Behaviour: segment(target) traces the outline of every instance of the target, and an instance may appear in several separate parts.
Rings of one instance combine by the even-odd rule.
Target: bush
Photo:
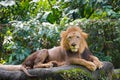
[[[7,31],[6,34],[9,33],[9,35],[6,35],[5,38],[4,44],[4,48],[6,51],[7,52],[11,53],[9,58],[8,61],[8,62],[14,64],[18,64],[22,62],[20,61],[23,61],[30,53],[43,48],[51,48],[51,47],[59,45],[60,38],[59,34],[61,30],[61,27],[60,26],[51,24],[46,22],[42,23],[39,23],[39,21],[34,19],[33,20],[27,21],[15,21],[10,23],[12,23],[12,27],[11,30]]]

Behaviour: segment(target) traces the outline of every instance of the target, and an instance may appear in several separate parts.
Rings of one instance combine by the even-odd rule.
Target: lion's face
[[[63,46],[63,48],[67,49],[65,50],[70,50],[72,52],[77,52],[82,53],[83,52],[85,48],[87,48],[86,40],[87,36],[88,35],[84,32],[78,27],[74,27],[76,26],[72,27],[68,27],[67,30],[62,32],[61,35],[61,39],[62,37],[61,42],[61,46]]]
[[[79,50],[80,44],[81,40],[80,42],[81,38],[80,33],[76,31],[74,32],[72,32],[68,33],[67,38],[67,42],[69,47],[72,52],[77,52]]]

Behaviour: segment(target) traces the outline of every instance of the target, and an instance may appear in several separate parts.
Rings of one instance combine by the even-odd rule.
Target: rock
[[[114,68],[112,63],[108,62],[104,62],[103,61],[104,65],[102,69],[96,69],[98,70],[91,72],[93,71],[90,71],[84,67],[79,65],[67,65],[58,67],[48,68],[39,68],[28,70],[29,73],[35,75],[37,75],[37,77],[28,77],[24,72],[20,71],[9,71],[2,69],[0,69],[0,80],[69,80],[67,79],[72,80],[82,80],[80,79],[89,80],[99,80],[97,79],[103,80],[101,79],[106,80],[112,80],[111,78],[113,70],[113,68]]]

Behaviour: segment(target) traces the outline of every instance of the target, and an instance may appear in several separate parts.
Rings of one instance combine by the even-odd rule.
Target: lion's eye
[[[71,39],[73,37],[69,36],[68,39]]]
[[[79,38],[81,37],[77,36],[75,37]]]

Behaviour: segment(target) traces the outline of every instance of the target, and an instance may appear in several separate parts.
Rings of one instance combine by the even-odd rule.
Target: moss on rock
[[[120,69],[115,69],[114,72],[113,76],[112,74],[113,80],[119,80],[120,78]]]
[[[62,70],[58,72],[61,76],[63,79],[64,80],[93,80],[93,79],[90,73],[87,73],[86,71],[79,68],[80,69],[76,68],[75,69],[67,70]]]

